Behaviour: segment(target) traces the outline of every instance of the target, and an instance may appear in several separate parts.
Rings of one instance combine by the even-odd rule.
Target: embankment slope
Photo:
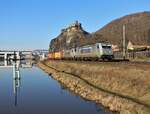
[[[108,108],[113,111],[117,111],[121,113],[122,114],[129,114],[127,113],[136,114],[149,114],[150,112],[150,75],[149,77],[150,72],[149,67],[150,69],[150,64],[140,63],[141,64],[133,63],[107,63],[85,62],[81,62],[61,61],[44,61],[40,63],[39,62],[39,67],[43,69],[50,74],[52,73],[52,77],[64,84],[67,87],[84,98],[100,103]]]

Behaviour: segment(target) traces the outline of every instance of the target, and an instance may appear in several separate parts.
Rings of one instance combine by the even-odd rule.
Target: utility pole
[[[126,25],[124,23],[123,28],[123,59],[126,59]]]

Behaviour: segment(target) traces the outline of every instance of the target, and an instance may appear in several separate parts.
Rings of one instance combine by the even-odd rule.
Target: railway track
[[[142,61],[131,61],[128,59],[123,60],[125,59],[116,59],[114,60],[109,61],[97,60],[99,61],[91,60],[50,60],[52,61],[56,61],[67,62],[71,62],[84,63],[93,63],[97,64],[100,63],[104,63],[117,64],[124,64],[135,65],[133,64],[138,65],[142,65],[142,64],[146,65],[150,65],[150,62]]]

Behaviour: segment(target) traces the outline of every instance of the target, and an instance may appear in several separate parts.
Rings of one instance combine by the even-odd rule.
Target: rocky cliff
[[[58,35],[60,36],[58,36],[52,40],[51,40],[49,48],[52,51],[57,51],[65,49],[68,49],[74,47],[80,46],[81,42],[82,44],[87,40],[85,39],[89,39],[90,37],[90,33],[87,32],[83,30],[82,26],[81,25],[77,20],[75,23],[74,23],[68,27],[64,29],[62,29],[60,34]]]

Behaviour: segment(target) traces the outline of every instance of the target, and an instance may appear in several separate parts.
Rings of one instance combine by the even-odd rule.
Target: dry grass
[[[150,64],[146,64],[142,63],[141,64],[133,63],[108,63],[84,62],[58,61],[48,61],[50,62],[45,62],[49,65],[62,71],[68,72],[79,76],[83,79],[96,86],[115,93],[135,99],[143,103],[150,105],[150,72],[149,67],[150,69]]]

